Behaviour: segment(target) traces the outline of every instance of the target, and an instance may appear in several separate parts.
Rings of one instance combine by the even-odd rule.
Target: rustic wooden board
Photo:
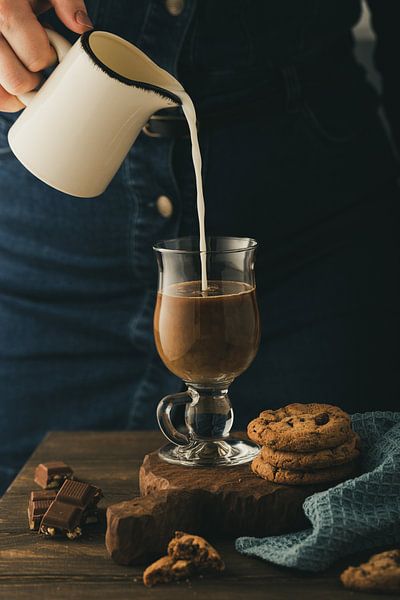
[[[38,448],[0,503],[0,600],[98,600],[103,597],[118,600],[159,598],[163,600],[241,600],[245,598],[252,600],[291,600],[296,597],[312,600],[345,600],[356,596],[341,588],[337,576],[340,566],[320,575],[309,576],[273,566],[262,561],[243,557],[234,550],[233,541],[222,541],[211,539],[222,553],[227,564],[226,574],[218,579],[204,579],[178,585],[162,586],[147,590],[140,583],[142,568],[117,566],[108,556],[104,544],[104,526],[95,526],[87,537],[75,542],[58,541],[45,539],[28,530],[26,514],[27,498],[31,489],[35,489],[33,483],[34,468],[39,462],[60,459],[70,464],[79,476],[101,486],[105,493],[104,506],[128,499],[138,493],[138,472],[144,456],[162,444],[161,434],[155,433],[123,432],[119,433],[57,432],[49,435]],[[381,600],[379,595],[357,594],[357,600]]]
[[[207,518],[213,530],[232,537],[243,535],[252,535],[257,536],[274,535],[304,528],[309,524],[303,513],[302,505],[306,497],[317,491],[328,488],[327,484],[316,486],[290,486],[271,483],[256,476],[251,470],[249,464],[236,467],[214,469],[210,468],[192,469],[166,463],[160,459],[156,450],[145,457],[139,476],[140,494],[145,495],[164,490],[195,491],[206,492],[205,497]]]
[[[161,460],[156,451],[145,456],[139,475],[141,497],[110,506],[107,512],[106,548],[114,561],[123,565],[131,565],[147,563],[163,554],[165,548],[177,529],[208,537],[212,535],[232,539],[242,535],[262,536],[279,534],[304,528],[309,524],[304,515],[302,504],[307,496],[328,486],[287,486],[274,484],[257,477],[251,470],[249,464],[227,468],[191,468],[170,464]]]

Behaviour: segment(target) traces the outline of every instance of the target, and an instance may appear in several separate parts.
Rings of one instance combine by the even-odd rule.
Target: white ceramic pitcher
[[[72,47],[66,40],[54,31],[47,30],[50,41],[56,52],[60,63],[39,90],[18,97],[27,106],[10,130],[8,138],[11,149],[22,164],[37,177],[54,188],[74,196],[95,197],[104,191],[117,171],[142,128],[153,113],[163,108],[174,107],[182,104],[178,94],[184,90],[179,82],[167,72],[159,67],[134,45],[111,33],[95,30],[83,34]]]

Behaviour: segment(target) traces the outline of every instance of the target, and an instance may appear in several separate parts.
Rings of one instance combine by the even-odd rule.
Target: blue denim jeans
[[[262,409],[292,402],[329,402],[351,411],[396,407],[399,396],[399,200],[395,180],[397,168],[378,116],[375,99],[349,52],[337,68],[318,55],[306,70],[294,60],[283,65],[251,64],[247,37],[234,67],[225,65],[229,45],[221,49],[218,34],[209,40],[220,58],[194,75],[205,54],[196,24],[196,2],[187,0],[182,15],[171,17],[161,0],[126,2],[88,1],[96,26],[114,31],[136,43],[163,66],[184,79],[200,111],[215,111],[221,117],[200,124],[208,233],[251,236],[260,242],[257,277],[262,326],[261,348],[254,364],[231,387],[237,427],[242,427]],[[160,363],[152,338],[152,317],[156,287],[156,267],[151,245],[158,239],[196,233],[195,184],[188,139],[151,138],[142,133],[106,192],[99,199],[75,199],[49,188],[26,171],[11,154],[6,136],[12,117],[0,113],[0,478],[4,487],[48,429],[143,429],[156,427],[155,408],[162,395],[179,390],[182,384]],[[168,218],[159,213],[157,199],[161,194],[170,197],[174,209]],[[227,106],[241,107],[239,111],[223,113]]]

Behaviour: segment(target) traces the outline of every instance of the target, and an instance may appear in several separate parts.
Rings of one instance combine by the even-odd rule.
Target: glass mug
[[[257,243],[253,239],[232,237],[211,237],[207,239],[206,259],[208,282],[207,292],[201,291],[201,268],[198,236],[158,242],[154,247],[158,261],[159,281],[154,320],[154,333],[157,350],[166,367],[186,383],[187,391],[167,396],[160,401],[157,410],[157,419],[161,430],[171,443],[160,449],[159,454],[165,461],[188,466],[230,466],[250,462],[260,449],[252,441],[228,437],[233,421],[233,411],[227,391],[233,380],[247,369],[257,353],[260,336],[260,325],[255,290],[254,260]],[[173,408],[185,404],[186,432],[179,431],[172,422]]]

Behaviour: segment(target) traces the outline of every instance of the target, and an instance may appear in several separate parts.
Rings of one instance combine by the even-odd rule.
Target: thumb
[[[81,34],[88,30],[93,28],[93,25],[88,15],[84,0],[52,0],[51,2],[59,19],[60,19],[67,28],[76,33]]]

